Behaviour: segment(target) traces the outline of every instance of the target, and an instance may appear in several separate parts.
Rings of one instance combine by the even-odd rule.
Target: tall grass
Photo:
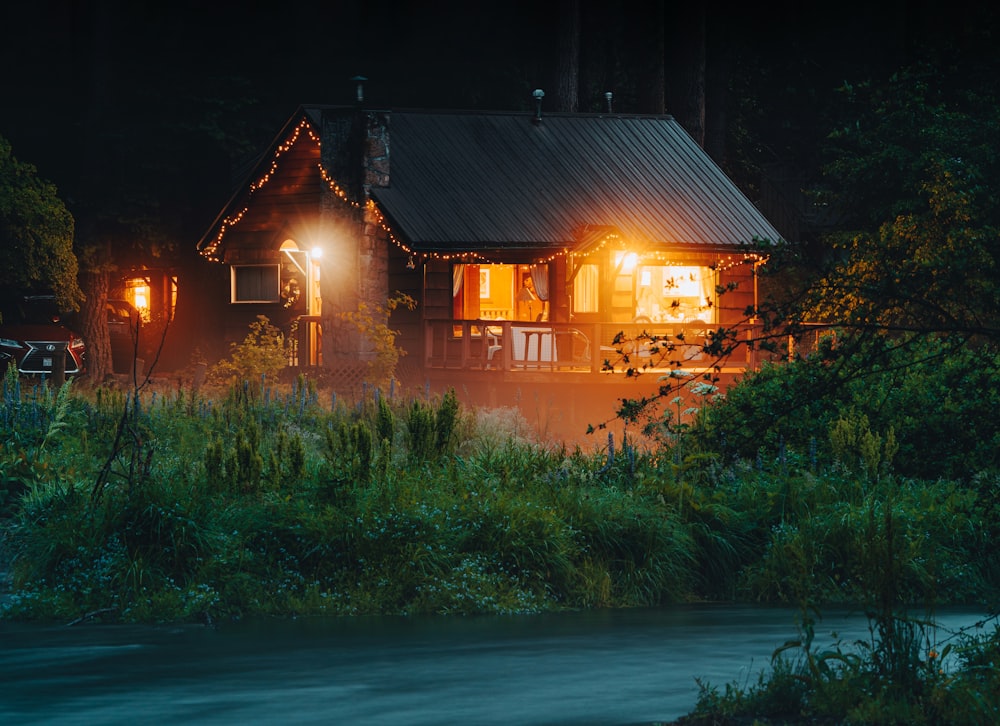
[[[375,391],[356,403],[321,396],[304,379],[282,388],[244,381],[208,394],[189,391],[27,391],[12,379],[0,415],[19,424],[0,431],[0,469],[7,493],[3,524],[13,561],[14,592],[5,607],[6,617],[74,619],[90,614],[130,621],[227,618],[253,614],[504,613],[595,607],[632,607],[706,599],[784,602],[862,602],[874,590],[885,515],[890,512],[898,597],[911,600],[981,602],[996,591],[996,572],[985,557],[988,510],[976,490],[955,483],[898,479],[889,468],[820,464],[789,449],[772,460],[725,459],[675,427],[664,445],[640,447],[629,438],[590,452],[540,444],[513,410],[462,410],[452,392],[435,399],[395,399]],[[115,442],[125,413],[143,453],[142,467],[115,466]]]

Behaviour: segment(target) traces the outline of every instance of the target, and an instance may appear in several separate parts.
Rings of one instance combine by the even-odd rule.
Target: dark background
[[[93,233],[99,218],[128,220],[132,236],[154,240],[162,254],[187,255],[230,196],[233,185],[301,103],[351,104],[357,75],[364,75],[367,106],[531,110],[533,88],[552,89],[557,81],[560,2],[141,2],[42,0],[7,6],[2,12],[0,134],[12,143],[15,156],[55,183],[77,220],[78,233]],[[596,2],[581,0],[579,111],[602,111],[604,90],[615,93],[615,112],[651,112],[649,91],[657,63],[656,30],[663,24],[666,112],[675,114],[690,92],[681,82],[703,48],[709,82],[705,147],[753,199],[761,170],[777,164],[814,178],[822,161],[818,152],[833,117],[842,83],[884,78],[904,64],[920,59],[950,65],[972,56],[996,60],[994,4],[934,1],[824,4],[793,2],[755,3]]]

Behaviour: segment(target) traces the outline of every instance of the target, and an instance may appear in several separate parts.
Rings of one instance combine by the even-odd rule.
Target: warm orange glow
[[[615,265],[621,268],[621,272],[625,274],[631,274],[635,269],[638,263],[638,255],[633,252],[618,252],[615,257]]]
[[[126,288],[126,298],[136,309],[144,322],[150,321],[150,288],[146,278],[132,278],[127,281]]]

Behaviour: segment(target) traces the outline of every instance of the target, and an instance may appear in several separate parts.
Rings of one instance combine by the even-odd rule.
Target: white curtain
[[[453,267],[453,297],[457,296],[461,290],[463,285],[465,264],[455,264]]]
[[[584,313],[598,312],[599,271],[597,264],[582,264],[574,278],[573,287],[573,312]]]

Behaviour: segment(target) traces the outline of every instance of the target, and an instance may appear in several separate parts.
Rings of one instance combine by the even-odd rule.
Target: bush
[[[207,374],[208,382],[219,385],[231,384],[243,381],[257,381],[263,379],[276,380],[279,372],[288,365],[289,355],[284,337],[280,330],[271,324],[267,316],[258,315],[256,322],[250,324],[250,331],[241,343],[231,343],[231,353],[229,358],[220,361],[210,368]]]

